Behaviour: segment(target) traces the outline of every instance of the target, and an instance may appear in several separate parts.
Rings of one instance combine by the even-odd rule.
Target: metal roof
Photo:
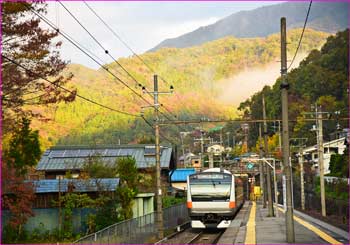
[[[177,169],[170,172],[169,171],[169,176],[171,176],[171,182],[186,182],[187,180],[187,176],[196,172],[194,168],[185,168],[181,169]]]
[[[47,193],[68,192],[68,185],[73,185],[73,192],[95,192],[99,190],[104,191],[115,191],[119,183],[119,178],[102,178],[100,179],[89,179],[85,180],[81,179],[64,179],[60,180],[56,179],[44,180],[32,181],[33,185],[34,185],[35,193]]]
[[[136,161],[137,168],[146,168],[155,166],[155,155],[151,154],[149,150],[153,145],[118,145],[114,146],[108,146],[104,148],[100,146],[98,147],[89,147],[85,146],[75,147],[54,147],[49,149],[44,152],[35,170],[44,171],[71,170],[77,170],[82,169],[88,158],[94,156],[99,156],[106,165],[114,165],[117,158],[126,157],[133,157]],[[170,146],[161,146],[161,168],[169,168],[171,159],[172,149]],[[146,154],[144,153],[146,148]]]

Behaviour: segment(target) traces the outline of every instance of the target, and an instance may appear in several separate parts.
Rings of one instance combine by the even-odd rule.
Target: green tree
[[[5,153],[5,158],[12,162],[18,176],[24,176],[27,172],[29,167],[35,166],[40,159],[41,153],[40,148],[39,135],[38,131],[32,131],[30,128],[30,120],[26,118],[22,118],[21,122],[19,124],[19,128],[15,128],[11,139],[9,149]]]
[[[90,178],[115,178],[117,173],[117,169],[116,164],[112,165],[108,165],[102,161],[101,157],[97,155],[98,156],[90,156],[87,160],[83,167],[82,172],[88,176],[85,177]]]
[[[15,128],[12,136],[10,140],[10,147],[4,152],[2,168],[3,207],[10,211],[9,229],[13,229],[15,235],[13,238],[17,241],[22,238],[23,232],[23,225],[27,222],[28,218],[34,215],[32,211],[32,203],[34,200],[34,188],[32,184],[25,182],[25,176],[29,167],[35,166],[40,158],[40,145],[38,137],[38,131],[32,131],[30,128],[30,120],[23,118],[19,124],[20,128]]]
[[[132,218],[133,215],[132,208],[133,201],[138,192],[138,188],[137,187],[139,178],[135,159],[128,157],[126,158],[122,158],[117,160],[117,173],[120,180],[120,185],[117,189],[117,198],[119,203],[121,207],[118,212],[121,219],[123,220]]]
[[[107,192],[104,188],[100,183],[102,178],[116,178],[117,170],[116,163],[109,165],[103,162],[99,155],[89,157],[85,164],[83,168],[83,178],[85,178],[90,182],[92,177],[98,191],[97,195],[99,196],[95,199],[96,214],[90,214],[88,218],[88,233],[95,232],[96,230],[100,230],[119,221],[120,221],[117,211],[117,201],[114,193]]]
[[[94,207],[96,202],[92,199],[86,194],[81,194],[70,192],[61,197],[60,201],[63,206],[64,215],[63,222],[63,238],[67,239],[71,239],[73,236],[73,210],[74,208],[87,207]]]
[[[349,148],[347,145],[346,149],[343,154],[335,154],[331,155],[330,164],[329,163],[330,176],[333,176],[345,178],[349,178]]]

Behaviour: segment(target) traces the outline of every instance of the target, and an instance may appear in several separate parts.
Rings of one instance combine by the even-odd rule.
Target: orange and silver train
[[[201,172],[190,175],[187,178],[187,204],[192,228],[227,228],[230,224],[234,216],[244,202],[243,183],[242,179],[233,175],[229,171],[218,168],[212,168]]]

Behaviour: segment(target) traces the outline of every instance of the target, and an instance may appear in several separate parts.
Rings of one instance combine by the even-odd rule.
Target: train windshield
[[[192,201],[229,201],[230,197],[231,190],[232,176],[228,174],[221,174],[213,173],[211,174],[201,174],[190,176],[190,189]]]

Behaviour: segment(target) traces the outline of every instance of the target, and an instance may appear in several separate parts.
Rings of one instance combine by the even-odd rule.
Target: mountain
[[[156,52],[146,53],[141,56],[160,76],[166,78],[167,84],[159,77],[159,91],[168,91],[170,85],[174,85],[174,93],[170,95],[161,95],[159,101],[163,104],[180,119],[209,118],[232,118],[237,116],[236,109],[239,103],[266,84],[271,84],[279,75],[280,65],[278,61],[280,53],[280,34],[274,34],[267,37],[251,38],[243,38],[227,37],[189,48],[165,48]],[[117,142],[119,137],[122,143],[136,142],[147,136],[152,136],[152,130],[142,119],[117,113],[77,98],[73,103],[61,103],[53,106],[31,108],[36,111],[41,110],[45,117],[39,120],[33,121],[33,127],[40,130],[41,139],[44,147],[57,144],[69,145],[86,144],[111,144]],[[65,72],[72,72],[74,77],[68,86],[77,88],[79,94],[115,109],[139,115],[142,107],[148,105],[119,82],[112,76],[102,69],[94,70],[78,64],[71,64]],[[136,79],[150,91],[153,91],[153,75],[136,56],[122,58],[118,60]],[[301,47],[299,52],[306,55],[312,50],[321,46],[330,34],[306,29]],[[119,77],[138,93],[142,94],[141,89],[116,63],[105,64],[108,69]],[[287,37],[289,54],[294,54],[302,29],[288,30]],[[164,126],[161,131],[170,138],[178,139],[178,128],[174,126]],[[144,116],[153,123],[153,109],[147,109]],[[143,95],[151,103],[153,98]],[[273,71],[274,76],[263,76]],[[167,115],[166,110],[161,106],[161,111]],[[239,81],[231,81],[234,77],[238,77]],[[225,99],[220,98],[226,93]]]
[[[240,38],[265,37],[273,33],[279,32],[280,28],[280,17],[286,17],[287,23],[287,28],[292,28],[303,27],[309,4],[309,2],[288,2],[285,3],[262,7],[249,11],[242,11],[231,15],[218,21],[211,25],[201,27],[194,31],[175,38],[167,39],[163,41],[155,47],[150,50],[152,52],[165,47],[173,47],[180,48],[189,47],[201,44],[227,36],[232,36]],[[342,30],[348,27],[348,20],[349,2],[313,2],[307,24],[307,27],[317,30],[332,33]]]

